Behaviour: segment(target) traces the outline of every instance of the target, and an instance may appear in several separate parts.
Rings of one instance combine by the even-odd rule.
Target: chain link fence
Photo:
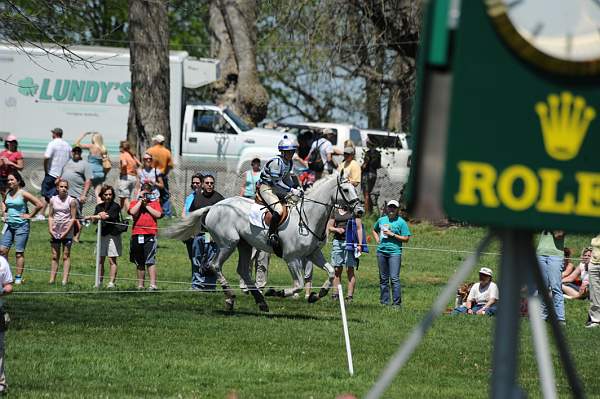
[[[183,159],[177,162],[176,167],[169,173],[169,185],[174,216],[180,216],[185,198],[191,191],[190,185],[192,176],[199,172],[209,172],[215,176],[217,191],[227,198],[232,196],[239,195],[245,179],[244,172],[237,173],[223,161],[205,162]],[[382,168],[378,172],[378,178],[372,194],[373,201],[381,208],[385,201],[392,199],[400,199],[405,182],[397,181],[392,181],[386,169]],[[43,158],[26,157],[24,161],[25,166],[22,173],[26,184],[26,190],[39,196],[41,192],[41,184],[44,177]],[[118,186],[119,173],[118,162],[113,158],[113,166],[107,176],[105,183],[111,185],[117,190]],[[88,215],[93,213],[96,202],[94,198],[94,191],[90,189],[88,200],[84,206],[84,214]],[[358,194],[362,198],[362,192]]]

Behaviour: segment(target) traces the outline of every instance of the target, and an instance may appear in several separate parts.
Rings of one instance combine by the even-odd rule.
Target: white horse
[[[312,303],[327,295],[333,283],[334,269],[325,259],[321,251],[326,239],[326,225],[333,207],[337,204],[347,205],[357,217],[365,213],[353,185],[335,174],[319,180],[296,204],[290,206],[288,219],[279,227],[279,234],[283,252],[283,258],[287,263],[293,280],[299,281],[299,285],[279,292],[279,296],[289,296],[301,291],[304,285],[304,277],[301,270],[302,260],[307,259],[327,272],[328,278],[321,288],[318,294],[312,293],[308,300]],[[248,287],[261,311],[269,311],[263,295],[256,287],[250,273],[250,260],[253,247],[265,251],[274,252],[268,242],[267,229],[250,224],[249,217],[254,201],[240,197],[231,197],[211,206],[193,212],[176,225],[172,226],[166,234],[174,239],[186,239],[201,231],[208,231],[221,250],[209,266],[217,273],[218,280],[226,295],[225,306],[228,311],[233,310],[235,296],[222,272],[223,264],[237,248],[239,252],[237,271]]]

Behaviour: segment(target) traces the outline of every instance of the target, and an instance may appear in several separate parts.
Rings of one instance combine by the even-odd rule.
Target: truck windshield
[[[368,134],[368,140],[373,143],[374,143],[376,147],[385,148],[393,148],[402,149],[402,144],[398,136],[394,135],[389,135],[391,134],[386,135]]]
[[[251,130],[251,127],[246,124],[242,119],[229,109],[225,109],[224,112],[239,128],[242,131],[247,131]]]

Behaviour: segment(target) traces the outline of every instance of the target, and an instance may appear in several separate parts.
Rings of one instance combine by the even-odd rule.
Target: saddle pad
[[[267,208],[263,205],[258,204],[254,203],[251,207],[249,214],[249,218],[250,224],[261,228],[265,229],[268,227],[263,223],[265,213],[267,212]]]

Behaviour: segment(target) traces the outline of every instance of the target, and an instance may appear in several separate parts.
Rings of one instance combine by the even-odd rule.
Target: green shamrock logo
[[[18,92],[21,94],[27,96],[34,96],[36,93],[39,87],[39,85],[35,84],[32,78],[31,77],[27,77],[23,79],[18,81],[18,87],[19,85]]]

